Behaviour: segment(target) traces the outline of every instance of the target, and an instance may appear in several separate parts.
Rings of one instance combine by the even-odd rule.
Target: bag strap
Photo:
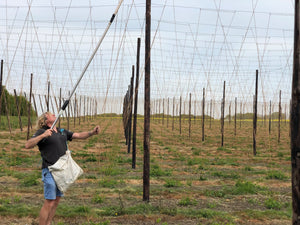
[[[62,136],[63,135],[64,137],[64,132],[63,134],[64,128],[60,128],[60,132]],[[67,140],[66,142],[67,150],[69,150]]]

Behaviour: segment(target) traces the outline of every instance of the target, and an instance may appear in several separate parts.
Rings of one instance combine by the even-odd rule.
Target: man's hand
[[[100,125],[96,126],[93,130],[92,134],[95,135],[95,134],[99,134],[100,130],[100,126],[98,126]]]
[[[43,137],[46,138],[52,135],[53,129],[48,129],[41,135],[45,136]]]

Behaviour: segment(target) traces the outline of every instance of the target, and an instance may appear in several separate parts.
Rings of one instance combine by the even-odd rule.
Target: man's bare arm
[[[91,131],[77,133],[73,133],[73,134],[72,138],[75,139],[85,139],[96,134],[99,134],[100,128],[101,127],[97,126]]]
[[[37,145],[38,142],[42,140],[42,139],[52,135],[52,131],[54,130],[51,129],[47,129],[44,133],[36,137],[30,139],[26,142],[25,147],[27,149],[33,148],[36,144]]]

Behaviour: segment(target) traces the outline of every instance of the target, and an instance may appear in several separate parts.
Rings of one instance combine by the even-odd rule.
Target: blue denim
[[[55,200],[57,196],[58,197],[62,197],[63,195],[63,194],[57,187],[54,180],[52,175],[48,168],[44,168],[43,170],[42,168],[42,180],[44,183],[44,198],[50,200]]]

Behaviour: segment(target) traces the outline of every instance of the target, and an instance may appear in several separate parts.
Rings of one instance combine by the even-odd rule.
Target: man
[[[67,141],[71,141],[73,139],[85,139],[91,136],[99,133],[100,127],[96,126],[92,131],[78,133],[74,133],[68,130],[60,129],[55,126],[51,130],[51,127],[56,119],[55,115],[49,112],[45,112],[39,117],[37,125],[38,129],[31,139],[29,139],[26,143],[24,147],[28,149],[38,145],[42,158],[42,179],[44,183],[44,194],[45,200],[40,212],[39,219],[39,225],[50,225],[53,217],[54,217],[56,209],[59,203],[60,199],[63,195],[61,191],[59,191],[51,174],[49,171],[48,166],[53,165],[60,157],[64,155],[67,149]]]

